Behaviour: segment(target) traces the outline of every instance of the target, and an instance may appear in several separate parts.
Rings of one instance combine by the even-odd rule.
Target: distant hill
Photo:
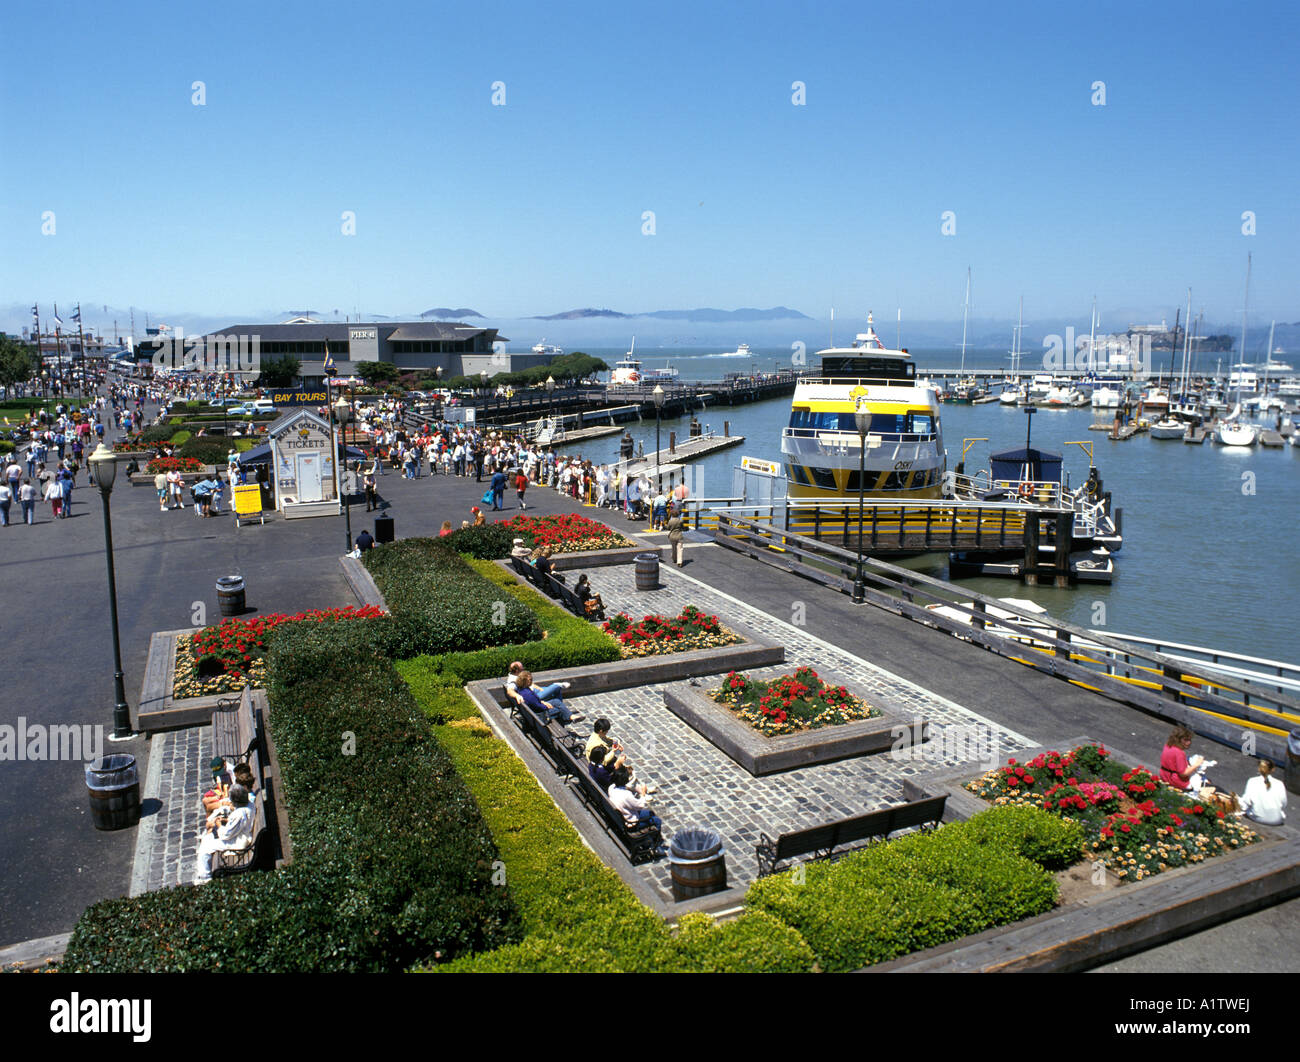
[[[599,309],[585,308],[572,310],[550,315],[529,317],[525,319],[553,321],[585,319],[592,318],[625,318],[629,315],[606,309]]]
[[[662,310],[630,314],[604,309],[578,309],[550,315],[532,317],[527,319],[552,321],[597,318],[609,318],[626,319],[637,317],[699,322],[750,322],[795,319],[810,320],[805,314],[785,307],[776,307],[768,310],[745,308],[729,311],[710,308],[683,310]]]
[[[420,319],[427,319],[432,318],[445,320],[475,317],[483,319],[483,315],[469,308],[454,308],[439,307],[427,310],[418,315]]]

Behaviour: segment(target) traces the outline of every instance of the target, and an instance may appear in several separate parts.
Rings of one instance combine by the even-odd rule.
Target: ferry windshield
[[[934,418],[930,414],[918,413],[905,413],[895,414],[872,412],[869,431],[873,434],[932,434],[935,430]],[[793,409],[789,424],[789,428],[848,432],[857,433],[855,412],[813,412],[806,409]]]

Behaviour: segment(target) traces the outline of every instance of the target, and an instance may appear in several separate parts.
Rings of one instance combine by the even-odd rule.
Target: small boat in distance
[[[740,343],[735,351],[722,353],[715,356],[722,357],[753,357],[751,350],[748,344]]]
[[[563,348],[555,345],[547,345],[544,336],[542,340],[531,348],[532,352],[536,354],[544,354],[556,357],[562,356],[564,352]]]
[[[622,360],[618,361],[611,373],[609,384],[611,387],[624,386],[635,386],[640,384],[642,379],[642,369],[641,362],[634,357],[635,337],[634,335],[631,348]]]

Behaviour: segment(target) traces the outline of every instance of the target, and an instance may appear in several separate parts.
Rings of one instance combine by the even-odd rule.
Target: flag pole
[[[86,369],[86,350],[84,338],[81,309],[80,305],[78,302],[76,319],[78,324],[79,347],[82,359],[82,381],[76,381],[75,375],[73,380],[77,383],[78,395],[81,395]]]

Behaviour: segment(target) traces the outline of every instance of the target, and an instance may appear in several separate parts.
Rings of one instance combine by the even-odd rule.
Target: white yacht
[[[887,348],[874,330],[870,313],[866,332],[859,333],[851,346],[821,350],[821,376],[802,378],[796,385],[789,424],[783,431],[781,446],[791,499],[842,499],[858,497],[860,489],[867,497],[906,500],[940,497],[946,457],[941,434],[939,397],[934,385],[916,379],[916,367],[907,351]],[[858,411],[871,414],[864,453],[856,420]],[[860,468],[866,469],[860,485]]]
[[[740,343],[735,351],[722,353],[717,355],[719,357],[753,357],[751,349],[748,344]]]
[[[547,345],[544,336],[541,341],[532,347],[531,349],[534,354],[539,354],[550,355],[554,357],[562,356],[564,352],[563,348],[555,345]]]
[[[635,356],[635,335],[632,341],[631,348],[622,360],[618,361],[611,373],[609,386],[613,387],[622,386],[636,386],[641,384],[643,379],[642,364]]]

